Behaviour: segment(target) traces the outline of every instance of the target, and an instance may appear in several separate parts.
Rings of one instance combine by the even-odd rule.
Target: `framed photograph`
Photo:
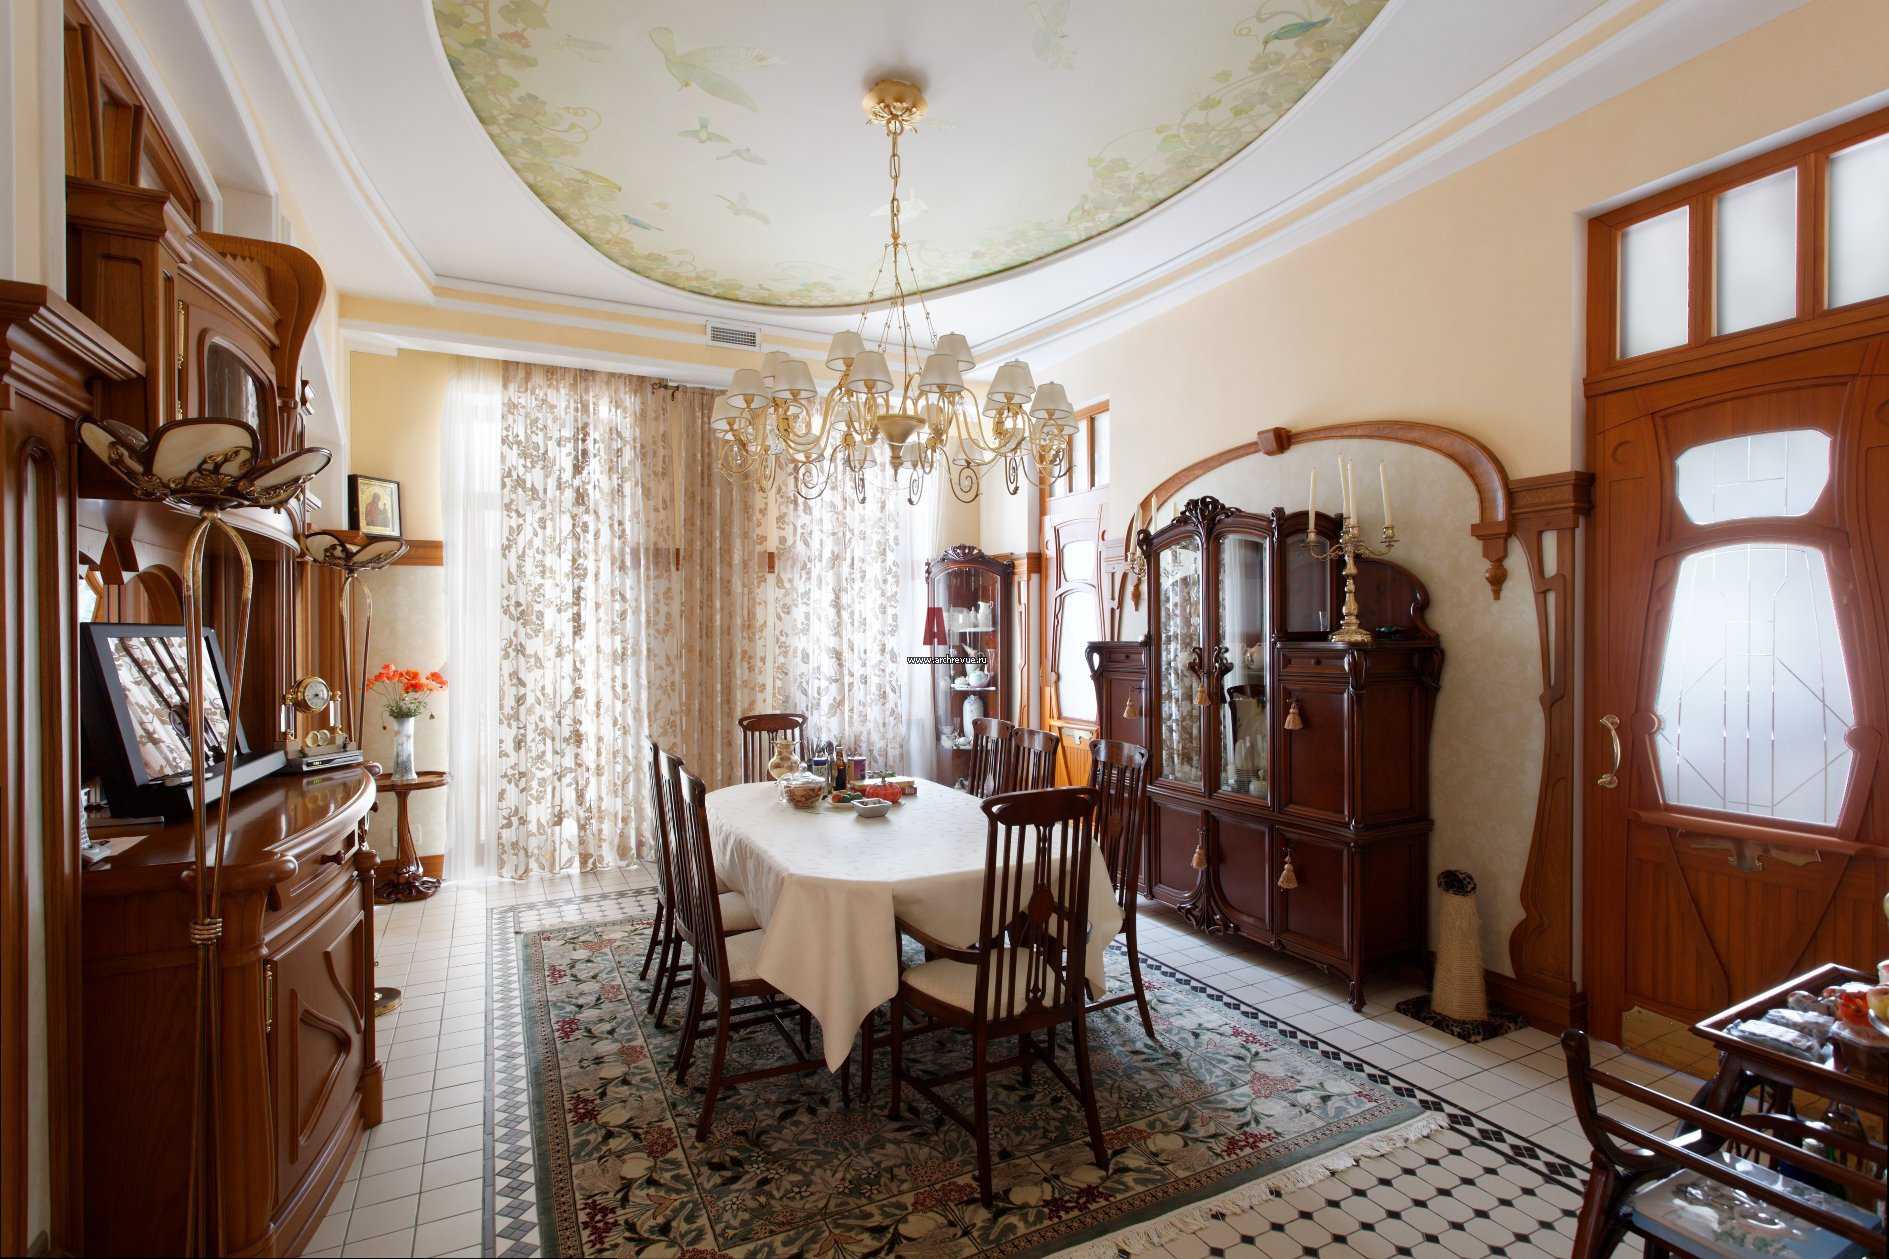
[[[350,529],[370,537],[402,537],[400,499],[400,485],[398,481],[362,475],[350,475],[348,479],[348,517]]]
[[[81,724],[85,734],[85,773],[100,777],[114,816],[156,813],[172,817],[189,810],[191,773],[188,639],[182,626],[90,622],[81,627]],[[214,630],[206,628],[198,644],[206,686],[203,726],[209,794],[220,794],[223,764],[231,760],[235,788],[281,765],[281,752],[257,753],[251,750],[233,710],[229,678]]]

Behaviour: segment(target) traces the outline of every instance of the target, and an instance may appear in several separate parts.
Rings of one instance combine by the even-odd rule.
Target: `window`
[[[1627,374],[1735,346],[1773,343],[1780,328],[1855,322],[1858,306],[1881,302],[1889,312],[1889,110],[1881,110],[1767,154],[1659,193],[1590,220],[1588,245],[1591,318],[1588,341],[1588,376]]]
[[[1658,773],[1671,804],[1823,825],[1836,825],[1854,757],[1845,740],[1856,718],[1825,558],[1816,548],[1796,543],[1745,543],[1696,552],[1682,560],[1676,583],[1656,699]]]
[[[1704,443],[1684,451],[1675,462],[1676,493],[1684,513],[1696,525],[1767,516],[1796,517],[1808,514],[1821,496],[1830,476],[1831,438],[1814,428],[1776,431]]]

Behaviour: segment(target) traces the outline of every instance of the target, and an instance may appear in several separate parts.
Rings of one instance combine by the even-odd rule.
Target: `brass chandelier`
[[[737,369],[729,391],[717,399],[710,423],[722,475],[767,489],[784,477],[803,498],[818,498],[837,477],[846,480],[859,500],[866,500],[868,471],[883,465],[895,482],[903,479],[908,501],[918,503],[931,476],[940,474],[963,503],[978,498],[984,474],[1000,464],[1008,492],[1018,493],[1025,478],[1038,487],[1051,484],[1069,468],[1075,416],[1061,384],[1035,384],[1028,364],[1016,359],[998,366],[981,405],[962,377],[976,366],[967,338],[957,332],[936,335],[901,227],[899,138],[925,114],[925,100],[918,88],[894,79],[876,83],[862,103],[870,119],[882,125],[890,143],[890,236],[857,327],[834,334],[825,362],[840,378],[823,399],[806,362],[778,351],[766,353],[760,366]],[[922,354],[914,332],[914,304],[931,350]],[[878,314],[877,337],[869,337],[868,322]],[[878,297],[889,270],[889,292]]]

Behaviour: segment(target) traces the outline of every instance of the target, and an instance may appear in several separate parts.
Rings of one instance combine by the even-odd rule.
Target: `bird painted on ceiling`
[[[739,69],[761,67],[777,64],[779,60],[763,50],[737,46],[711,46],[678,53],[673,31],[665,26],[649,30],[649,39],[664,58],[666,68],[682,89],[695,87],[717,98],[752,111],[757,110],[757,105],[747,91],[728,75]]]
[[[716,160],[725,160],[731,157],[740,159],[751,164],[763,165],[768,164],[766,159],[754,153],[749,146],[741,146],[718,156]]]
[[[1068,69],[1073,67],[1074,60],[1065,27],[1069,14],[1070,0],[1030,0],[1028,7],[1036,20],[1036,29],[1033,35],[1033,49],[1036,59],[1043,63],[1057,68]]]
[[[763,212],[749,204],[747,192],[742,192],[732,199],[724,194],[717,194],[727,206],[732,215],[751,218],[765,225],[771,224],[769,217]]]
[[[621,216],[632,227],[648,231],[663,231],[660,227],[634,217],[626,213]]]
[[[729,138],[712,130],[707,116],[698,116],[698,128],[686,129],[676,133],[679,138],[691,138],[701,144],[716,143],[730,143]]]

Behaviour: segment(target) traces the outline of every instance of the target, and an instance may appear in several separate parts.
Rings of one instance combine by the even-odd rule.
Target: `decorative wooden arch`
[[[1276,427],[1259,430],[1254,439],[1199,459],[1164,479],[1138,505],[1121,542],[1104,542],[1105,565],[1113,571],[1108,586],[1119,593],[1119,578],[1133,581],[1133,601],[1139,607],[1141,575],[1126,541],[1138,526],[1151,526],[1156,508],[1202,476],[1252,454],[1279,456],[1298,443],[1326,440],[1384,440],[1418,446],[1442,455],[1468,476],[1478,496],[1479,516],[1468,532],[1482,547],[1492,599],[1499,599],[1508,576],[1505,560],[1510,538],[1519,538],[1528,566],[1536,610],[1543,684],[1539,699],[1545,726],[1542,771],[1530,850],[1520,893],[1524,916],[1511,935],[1510,952],[1515,978],[1491,974],[1499,999],[1544,1024],[1566,1026],[1579,1024],[1584,1006],[1573,976],[1573,818],[1575,749],[1572,674],[1574,658],[1575,531],[1592,509],[1592,473],[1572,471],[1512,480],[1495,454],[1477,438],[1442,425],[1404,420],[1342,422],[1298,430]],[[1111,633],[1119,633],[1120,594],[1115,595]],[[1551,558],[1546,539],[1556,536]]]

